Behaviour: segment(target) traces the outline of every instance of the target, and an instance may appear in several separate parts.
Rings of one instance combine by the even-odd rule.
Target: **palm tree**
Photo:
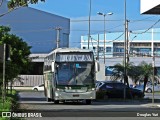
[[[129,88],[128,76],[130,77],[135,84],[140,80],[143,80],[144,84],[143,89],[143,94],[145,91],[146,85],[149,80],[152,79],[153,75],[153,68],[151,63],[149,64],[143,61],[137,66],[136,66],[132,63],[131,62],[127,64],[126,68],[127,72],[127,77],[126,81],[124,81],[125,84],[126,82]],[[124,66],[122,64],[118,63],[119,64],[114,65],[114,69],[112,74],[110,78],[112,80],[125,80],[124,77],[125,77],[124,74]]]
[[[128,70],[128,75],[132,80],[132,81],[135,86],[140,79],[140,77],[142,73],[141,67],[139,66],[135,66],[134,64],[132,67],[131,65],[129,72]]]
[[[129,88],[129,84],[128,77],[129,76],[132,75],[132,70],[133,66],[134,66],[132,62],[129,62],[126,66],[126,68],[128,76],[127,76],[125,76],[124,71],[125,67],[124,69],[124,65],[119,63],[114,65],[114,69],[112,74],[110,78],[112,80],[120,80],[123,81],[121,80],[127,80],[123,82],[126,83]],[[124,78],[126,77],[126,79]]]
[[[124,83],[127,84],[127,85],[129,89],[129,85],[128,76],[129,76],[133,75],[132,71],[133,73],[134,64],[131,62],[127,63],[127,64],[125,69],[124,65],[119,63],[115,65],[114,66],[113,74],[111,75],[110,79],[113,80],[122,80],[120,81],[124,80]],[[124,71],[126,68],[127,74],[126,76],[124,73]],[[125,92],[125,88],[124,91],[124,100],[126,97]],[[131,95],[130,93],[131,97],[134,97]]]
[[[143,94],[145,92],[145,88],[147,83],[149,79],[152,79],[153,75],[153,68],[151,63],[149,64],[147,64],[147,63],[143,61],[139,64],[140,68],[139,66],[140,72],[139,78],[143,80],[144,81]]]

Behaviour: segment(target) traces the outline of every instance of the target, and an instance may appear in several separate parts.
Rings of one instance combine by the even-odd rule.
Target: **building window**
[[[99,52],[103,52],[104,48],[103,47],[99,47]]]
[[[111,47],[106,47],[106,52],[111,52]]]

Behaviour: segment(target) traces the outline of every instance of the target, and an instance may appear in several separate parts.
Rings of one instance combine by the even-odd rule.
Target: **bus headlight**
[[[92,89],[88,89],[88,91],[94,91],[96,89],[94,88],[90,88]]]
[[[55,93],[55,96],[58,97],[59,96],[58,93]]]
[[[96,90],[94,89],[96,88],[92,88],[92,91]]]
[[[57,91],[62,92],[64,92],[64,89],[61,89],[57,88]]]

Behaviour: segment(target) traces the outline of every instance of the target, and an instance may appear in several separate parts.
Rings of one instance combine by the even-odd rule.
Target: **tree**
[[[142,73],[141,67],[140,66],[136,66],[134,65],[132,66],[131,67],[129,71],[128,70],[128,75],[132,80],[133,84],[136,85],[137,83],[141,78],[140,77]]]
[[[114,68],[113,73],[110,78],[112,79],[110,80],[122,80],[120,81],[124,80],[124,83],[127,84],[127,85],[129,89],[129,85],[128,76],[133,73],[130,73],[133,71],[131,71],[133,67],[134,66],[132,62],[130,62],[126,64],[126,68],[125,68],[123,64],[117,63],[119,64],[114,65]],[[124,73],[124,69],[126,69],[127,72],[127,77]],[[126,97],[126,93],[124,88],[124,100]],[[132,97],[133,97],[131,93],[130,91],[131,98]]]
[[[110,80],[122,80],[120,81],[125,80],[127,80],[123,82],[126,83],[129,88],[129,85],[128,76],[132,74],[132,70],[131,72],[132,69],[131,69],[133,65],[132,61],[131,63],[130,61],[126,66],[126,68],[128,75],[126,79],[123,77],[125,77],[124,73],[124,69],[125,69],[123,64],[117,63],[119,64],[114,65],[114,69],[112,74],[110,78],[112,79]]]
[[[24,6],[28,6],[28,4],[36,4],[39,2],[37,1],[41,1],[45,2],[45,0],[10,0],[8,3],[8,8],[13,9],[17,7]]]
[[[39,1],[44,2],[46,1],[44,0],[9,0],[8,3],[8,5],[9,11],[6,12],[0,15],[0,17],[1,17],[11,12],[12,11],[21,7],[28,6],[30,4],[37,4]],[[5,0],[1,0],[0,4],[0,8],[1,7],[4,1]]]
[[[145,92],[146,85],[149,79],[152,79],[153,75],[153,68],[151,63],[149,64],[145,63],[147,62],[142,61],[139,65],[140,67],[140,72],[141,70],[140,75],[140,79],[143,79],[144,82],[143,93]]]
[[[29,63],[30,61],[28,56],[29,56],[31,52],[30,53],[30,49],[31,47],[27,45],[27,43],[25,42],[20,38],[15,35],[9,33],[10,29],[9,27],[1,26],[0,27],[0,44],[4,44],[5,43],[10,46],[10,61],[7,61],[6,64],[6,75],[5,77],[7,81],[13,80],[14,78],[18,76],[18,74],[20,74],[22,70],[25,71],[23,70],[27,71],[28,69]],[[0,69],[0,76],[2,76],[2,64],[1,62]],[[2,84],[2,80],[0,80],[0,87]]]

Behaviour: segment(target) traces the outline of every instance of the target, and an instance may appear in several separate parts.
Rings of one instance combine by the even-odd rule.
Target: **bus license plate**
[[[79,95],[78,94],[74,94],[73,97],[79,97]]]

